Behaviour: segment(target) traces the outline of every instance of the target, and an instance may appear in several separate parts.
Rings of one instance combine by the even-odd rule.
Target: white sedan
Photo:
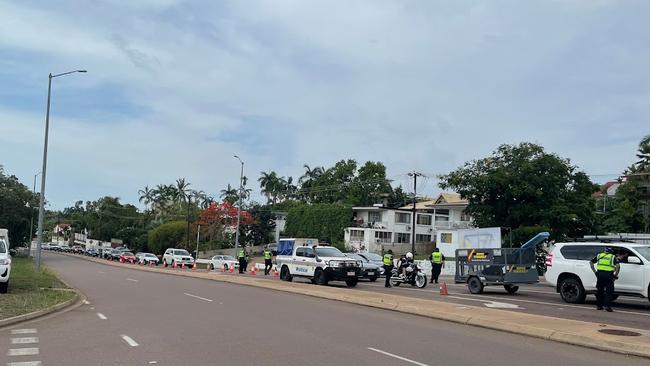
[[[0,239],[0,293],[6,293],[8,289],[10,273],[11,273],[11,255],[9,254],[8,247],[4,239]]]
[[[147,265],[150,264],[158,265],[159,261],[159,258],[155,255],[151,253],[138,253],[135,255],[138,263]]]
[[[234,257],[229,255],[214,255],[210,260],[209,265],[211,270],[223,268],[227,271],[231,268],[239,269],[239,264],[238,260]]]

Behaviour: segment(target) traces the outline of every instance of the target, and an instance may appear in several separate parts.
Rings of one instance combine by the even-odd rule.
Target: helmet
[[[409,259],[413,259],[413,254],[410,252],[409,252],[406,254],[406,258]]]
[[[607,247],[605,250],[606,253],[614,253],[614,248],[610,247]]]

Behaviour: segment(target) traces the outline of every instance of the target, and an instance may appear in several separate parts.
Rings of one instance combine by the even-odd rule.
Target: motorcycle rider
[[[406,275],[406,268],[411,265],[411,264],[414,263],[413,257],[413,253],[409,252],[405,254],[407,255],[401,257],[398,264],[399,272],[400,276],[404,277],[405,279]]]

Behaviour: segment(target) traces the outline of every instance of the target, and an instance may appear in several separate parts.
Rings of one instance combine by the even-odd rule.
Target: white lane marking
[[[21,334],[33,334],[37,333],[37,330],[35,329],[14,329],[10,331],[12,335]]]
[[[26,361],[24,362],[13,362],[7,363],[7,366],[42,366],[42,365],[41,361]]]
[[[88,300],[83,300],[83,304],[88,305],[90,305],[90,302],[86,301]]]
[[[11,340],[11,344],[31,344],[40,342],[38,337],[22,337],[20,338],[12,338]]]
[[[39,353],[39,348],[19,348],[15,349],[9,349],[8,352],[8,356],[25,356],[38,355]]]
[[[475,301],[484,303],[485,307],[495,308],[518,309],[524,309],[514,304],[505,303],[488,300],[477,299],[471,298],[467,298],[456,296],[449,295],[448,297],[451,298],[463,300]]]
[[[139,280],[130,278],[127,278],[128,281],[137,282],[139,282]]]
[[[184,295],[195,298],[205,301],[210,302],[211,302],[214,300],[205,298],[199,296],[187,293],[184,293]]]
[[[381,354],[401,360],[415,365],[422,366],[429,366],[429,365],[412,360],[401,356],[371,347],[367,347],[367,349]]]
[[[102,271],[98,271],[99,274],[104,274],[106,273]]]
[[[566,307],[580,309],[588,309],[593,308],[593,306],[587,305],[573,305],[564,303],[560,304],[547,302],[527,300],[520,299],[508,298],[508,301],[530,303],[544,305],[550,305],[550,306],[566,308]],[[650,313],[645,313],[628,311],[616,309],[617,314],[618,313],[634,314],[637,315],[650,316]],[[481,297],[493,299],[502,300],[502,297],[497,297],[484,295],[480,295]],[[473,300],[470,298],[464,297],[461,294],[454,294],[457,295],[461,295],[461,296],[453,296],[465,300]]]
[[[149,361],[148,364],[157,364],[157,361]]]
[[[108,318],[103,314],[101,313],[97,313],[97,315],[100,319],[105,320]]]
[[[132,347],[136,347],[140,345],[132,339],[132,338],[127,335],[121,335],[121,338],[128,344]]]

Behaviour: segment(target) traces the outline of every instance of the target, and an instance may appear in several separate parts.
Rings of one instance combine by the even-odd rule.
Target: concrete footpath
[[[191,277],[257,287],[362,305],[470,325],[497,330],[607,351],[650,358],[650,332],[644,330],[537,315],[511,312],[443,302],[382,293],[359,291],[343,288],[337,288],[300,283],[291,283],[279,281],[270,281],[249,277],[230,276],[215,272],[174,271],[157,267],[140,266],[87,257],[70,255],[75,257],[107,265],[180,276]]]

